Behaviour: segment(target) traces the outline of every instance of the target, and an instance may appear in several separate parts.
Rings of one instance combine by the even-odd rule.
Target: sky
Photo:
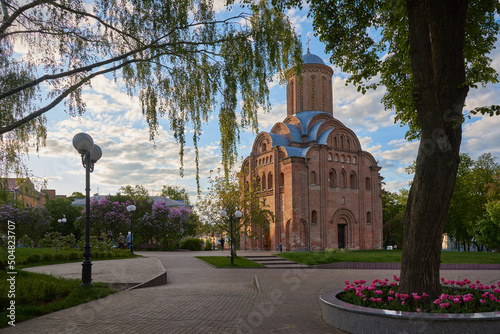
[[[120,187],[142,185],[153,195],[158,195],[164,185],[185,188],[188,192],[192,203],[196,201],[196,193],[194,148],[188,143],[184,157],[184,178],[179,175],[179,148],[170,132],[168,119],[162,119],[154,142],[149,141],[148,126],[141,112],[139,98],[127,96],[123,81],[101,76],[92,81],[92,87],[84,89],[83,98],[87,105],[87,112],[82,117],[70,117],[60,106],[46,113],[47,121],[47,145],[37,154],[31,152],[28,163],[35,178],[44,178],[47,182],[47,189],[55,189],[58,195],[70,195],[74,192],[85,193],[85,172],[79,155],[72,145],[72,137],[80,132],[87,132],[103,150],[103,157],[96,163],[94,171],[91,175],[91,194],[116,194]],[[387,191],[396,192],[402,188],[408,188],[408,183],[413,178],[404,171],[416,159],[418,141],[409,142],[403,138],[407,129],[394,122],[395,113],[391,110],[385,110],[380,101],[385,92],[384,88],[362,94],[353,85],[345,86],[347,74],[331,63],[323,45],[314,34],[312,27],[312,19],[307,17],[307,7],[303,10],[293,10],[288,13],[302,41],[305,54],[309,40],[310,52],[322,58],[325,63],[334,69],[333,84],[334,107],[333,115],[356,133],[361,143],[362,150],[370,152],[382,168],[383,186]],[[483,153],[489,152],[500,158],[500,117],[475,116],[464,123],[461,151],[469,154],[474,160]],[[214,171],[221,167],[220,136],[216,110],[208,123],[204,125],[200,142],[200,176],[202,192],[207,190],[207,177]],[[286,102],[285,88],[275,80],[270,85],[271,113],[259,112],[259,131],[270,131],[274,124],[286,118]],[[465,111],[481,106],[500,104],[500,83],[470,90],[466,102]],[[238,145],[238,161],[248,156],[257,134],[245,129]],[[496,48],[490,56],[493,60],[493,67],[500,73],[500,42],[496,42]]]

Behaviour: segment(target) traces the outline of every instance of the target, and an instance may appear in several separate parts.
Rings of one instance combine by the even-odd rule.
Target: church
[[[240,247],[244,250],[278,250],[280,242],[284,251],[321,251],[329,248],[382,249],[382,208],[380,168],[371,153],[362,150],[359,140],[354,132],[333,116],[332,68],[324,63],[321,58],[307,51],[303,58],[302,76],[300,81],[292,70],[288,72],[286,89],[287,117],[274,125],[270,132],[260,132],[254,141],[251,153],[244,161],[242,167],[244,182],[250,182],[253,176],[261,185],[260,195],[275,216],[275,221],[258,231],[260,237],[256,241],[241,236]]]

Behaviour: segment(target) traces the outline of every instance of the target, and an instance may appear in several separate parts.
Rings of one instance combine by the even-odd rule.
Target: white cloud
[[[461,149],[462,152],[470,153],[471,157],[476,158],[483,153],[489,152],[496,156],[500,156],[500,145],[499,147],[500,139],[500,116],[495,116],[491,117],[487,116],[481,116],[476,120],[475,118],[474,122],[465,124],[463,128],[463,143]]]

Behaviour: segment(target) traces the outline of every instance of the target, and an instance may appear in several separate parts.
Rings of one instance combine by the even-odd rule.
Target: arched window
[[[269,159],[270,158],[266,157],[266,165],[270,164],[269,163]]]
[[[371,224],[372,222],[371,212],[368,211],[366,216],[366,220],[367,224]]]
[[[340,140],[341,149],[344,149],[344,137],[342,136],[341,135]]]
[[[334,146],[333,144],[334,148],[336,148],[338,147],[337,137],[334,137]]]
[[[317,224],[318,220],[317,213],[314,209],[311,214],[311,219],[312,224]]]
[[[257,186],[258,184],[261,188],[262,191],[262,186],[260,177],[258,176],[257,175],[256,180]]]
[[[345,170],[342,170],[342,181],[341,186],[342,188],[346,188],[347,186],[347,176]]]
[[[264,173],[262,175],[262,190],[265,190],[266,188],[266,177]]]
[[[332,162],[331,161],[333,160],[332,155],[332,153],[328,153],[328,161]]]
[[[335,161],[338,162],[339,160],[339,155],[337,154],[335,154]]]
[[[270,162],[272,165],[273,161],[273,156],[270,156]]]
[[[369,177],[366,177],[366,189],[367,191],[371,191],[371,182]]]
[[[337,176],[335,170],[331,170],[329,174],[329,185],[332,189],[333,188],[337,187]]]
[[[357,188],[356,185],[356,175],[353,173],[351,173],[350,178],[350,185],[351,189],[355,189]]]
[[[268,175],[268,181],[267,183],[268,189],[273,189],[273,177],[271,171]]]
[[[262,146],[262,152],[266,152],[267,148],[267,147],[266,143],[263,143]]]
[[[280,176],[280,187],[284,187],[284,173],[281,173]]]
[[[352,162],[354,163],[352,164],[356,164],[357,163],[357,159],[356,156],[353,156]]]
[[[347,138],[347,150],[350,150],[350,140],[351,139]]]
[[[340,162],[344,163],[345,159],[345,156],[343,155],[341,155],[340,160]]]
[[[347,157],[346,163],[347,162],[349,165],[351,162],[351,158],[349,154]]]
[[[317,183],[316,177],[316,173],[315,171],[311,171],[310,176],[310,184],[312,185],[316,185]]]

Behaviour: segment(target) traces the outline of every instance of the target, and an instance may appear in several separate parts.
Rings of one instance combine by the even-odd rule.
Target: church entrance
[[[344,248],[346,248],[346,224],[339,224],[337,225],[338,237],[338,247],[339,249]]]
[[[271,243],[270,232],[270,228],[268,225],[265,229],[264,234],[264,247],[267,251],[271,250]]]

